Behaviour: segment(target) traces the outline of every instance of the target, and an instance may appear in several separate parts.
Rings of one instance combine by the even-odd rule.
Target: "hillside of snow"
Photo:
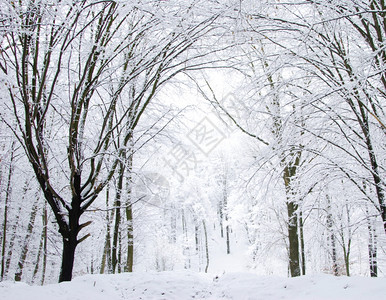
[[[179,272],[169,272],[127,273],[112,275],[88,275],[75,278],[72,282],[68,282],[43,286],[30,286],[24,283],[0,282],[0,294],[2,300],[24,300],[28,299],[51,300],[83,300],[87,299],[98,300],[116,300],[127,299],[134,300],[141,299],[145,300],[149,299],[153,300],[214,299],[254,300],[261,299],[267,300],[272,299],[334,299],[339,300],[343,299],[354,300],[385,299],[385,278],[351,277],[336,277],[324,274],[291,278],[267,276],[260,276],[250,273],[228,273],[219,276],[185,271]]]

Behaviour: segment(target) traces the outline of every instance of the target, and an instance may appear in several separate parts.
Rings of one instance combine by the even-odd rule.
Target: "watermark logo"
[[[198,162],[196,154],[192,150],[185,146],[181,143],[179,143],[171,149],[163,159],[166,165],[170,167],[175,175],[177,175],[179,182],[183,182],[185,177],[189,176],[191,171],[193,171],[196,169]]]
[[[181,183],[197,168],[199,162],[198,158],[200,153],[208,157],[210,153],[214,150],[237,129],[233,121],[230,116],[235,120],[240,120],[240,112],[237,104],[236,97],[232,92],[224,97],[219,105],[213,109],[211,114],[204,117],[198,122],[194,126],[186,135],[188,141],[194,146],[193,148],[181,142],[174,146],[166,155],[163,159],[165,166],[168,166]],[[195,151],[196,148],[200,151]]]
[[[227,137],[208,117],[204,117],[187,135],[187,137],[201,152],[207,156]]]
[[[163,175],[153,172],[155,173],[146,173],[141,176],[138,181],[136,185],[136,194],[138,198],[146,202],[146,203],[158,205],[163,203],[166,200],[170,193],[170,187],[169,182]]]
[[[221,103],[217,106],[212,109],[213,113],[218,121],[225,125],[222,127],[224,134],[228,137],[237,130],[237,126],[234,123],[234,121],[239,122],[241,119],[241,113],[240,107],[248,111],[244,103],[239,103],[235,94],[234,93],[230,93],[221,99]]]

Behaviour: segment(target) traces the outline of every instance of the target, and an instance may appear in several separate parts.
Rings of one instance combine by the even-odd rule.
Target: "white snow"
[[[95,300],[148,299],[154,300],[215,299],[255,300],[260,299],[268,300],[273,299],[335,299],[340,300],[345,299],[355,300],[386,299],[385,278],[351,277],[335,277],[331,275],[311,275],[294,278],[263,276],[245,272],[239,273],[227,273],[219,276],[185,271],[174,271],[172,272],[153,272],[127,273],[112,275],[88,275],[76,278],[71,282],[41,286],[30,286],[24,283],[0,282],[0,294],[2,300],[21,300],[28,299],[51,300],[80,300],[91,299]]]

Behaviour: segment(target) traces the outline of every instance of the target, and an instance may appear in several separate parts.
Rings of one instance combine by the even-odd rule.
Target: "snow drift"
[[[227,273],[219,276],[185,271],[177,272],[126,273],[113,275],[88,275],[76,278],[71,282],[41,286],[30,286],[24,283],[0,282],[0,294],[2,300],[22,300],[29,299],[52,300],[64,300],[91,299],[95,300],[148,299],[156,300],[211,299],[218,299],[253,300],[262,299],[266,300],[273,299],[348,299],[352,300],[375,299],[385,299],[385,278],[349,277],[336,277],[324,274],[290,278],[267,276],[260,276],[250,273]]]

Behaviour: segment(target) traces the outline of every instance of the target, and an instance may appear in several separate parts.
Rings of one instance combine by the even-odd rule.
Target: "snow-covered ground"
[[[316,275],[293,278],[262,276],[249,273],[230,273],[219,276],[185,271],[181,272],[156,272],[107,275],[88,275],[76,278],[71,282],[41,286],[30,286],[24,283],[0,282],[0,299],[5,300],[22,300],[26,299],[53,300],[85,300],[90,299],[94,300],[147,299],[181,300],[186,299],[233,299],[237,300],[252,299],[340,299],[360,300],[377,299],[386,299],[386,278],[344,277],[334,277],[330,275]]]

